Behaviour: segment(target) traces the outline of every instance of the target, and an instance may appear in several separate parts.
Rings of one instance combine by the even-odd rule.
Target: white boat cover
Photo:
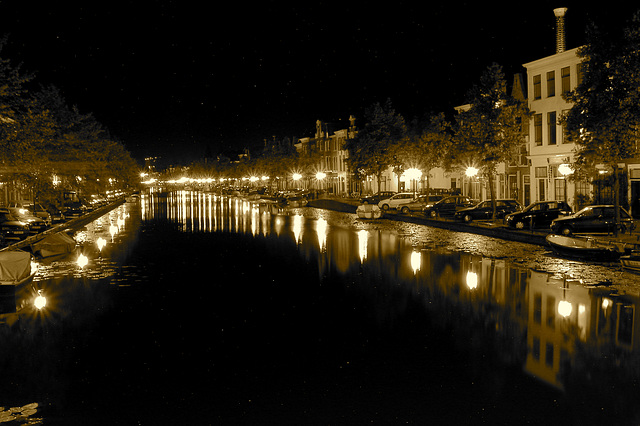
[[[27,252],[19,250],[0,251],[0,284],[4,285],[9,284],[16,284],[26,278],[31,274],[31,255]]]

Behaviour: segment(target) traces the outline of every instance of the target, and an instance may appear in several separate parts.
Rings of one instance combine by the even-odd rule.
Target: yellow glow
[[[84,268],[88,263],[88,259],[85,255],[81,254],[78,256],[77,263],[80,268]]]
[[[296,242],[300,242],[301,240],[302,228],[302,216],[300,215],[295,215],[293,219],[293,230]]]
[[[566,176],[574,173],[574,171],[569,164],[560,164],[558,167],[558,171],[561,175]]]
[[[358,233],[359,250],[359,254],[361,262],[362,262],[367,258],[368,238],[368,232],[365,230],[360,230]]]
[[[477,168],[470,166],[466,169],[465,173],[467,177],[473,177],[477,175],[479,171]]]
[[[45,307],[47,302],[46,297],[42,295],[42,291],[38,289],[38,295],[35,297],[34,302],[34,306],[39,310],[43,309]]]
[[[96,242],[100,252],[102,249],[106,244],[106,240],[104,238],[100,237],[99,237]]]
[[[407,178],[412,180],[416,180],[420,179],[422,175],[422,171],[416,168],[410,168],[405,171],[403,175]]]
[[[603,310],[607,310],[612,304],[612,302],[611,300],[607,298],[603,298],[602,302],[602,306],[601,304]]]
[[[112,224],[111,224],[109,228],[109,231],[112,237],[118,232],[118,227]]]
[[[563,300],[558,303],[558,314],[565,318],[571,315],[572,311],[572,305],[570,302],[566,301]]]
[[[326,177],[326,173],[322,172],[317,172],[315,176],[317,180],[321,180],[325,178]]]
[[[301,179],[302,177],[302,175],[298,173],[293,173],[292,178],[295,181],[297,181]]]
[[[319,218],[316,223],[316,230],[318,238],[319,248],[322,250],[326,248],[327,223],[326,219],[320,218]]]
[[[420,270],[421,264],[421,252],[417,252],[415,251],[411,253],[411,266],[413,270],[414,274],[415,274]]]
[[[468,271],[466,275],[466,283],[469,289],[473,289],[477,288],[478,284],[478,277],[477,273],[470,271]]]

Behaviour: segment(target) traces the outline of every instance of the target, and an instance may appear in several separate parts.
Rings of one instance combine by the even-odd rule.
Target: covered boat
[[[554,252],[560,255],[585,259],[605,261],[610,261],[618,259],[621,253],[618,250],[617,246],[588,237],[572,237],[553,234],[549,234],[545,239]]]
[[[381,217],[383,212],[377,205],[373,204],[362,204],[357,207],[356,212],[359,218],[364,219],[377,219]]]
[[[620,256],[620,262],[623,267],[627,269],[631,270],[635,272],[640,272],[640,252],[632,251],[631,253]]]
[[[21,250],[6,250],[4,251],[0,251],[0,285],[19,286],[26,283],[33,278],[34,270],[32,273],[31,262],[31,254]]]
[[[64,233],[56,233],[54,234],[50,234],[41,239],[36,242],[31,244],[31,250],[34,255],[44,258],[72,253],[76,247],[76,241],[71,237]]]

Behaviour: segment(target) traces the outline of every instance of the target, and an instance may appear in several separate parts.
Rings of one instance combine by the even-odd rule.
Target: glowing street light
[[[558,167],[558,172],[563,176],[564,180],[564,198],[565,204],[567,201],[567,177],[572,174],[574,173],[574,171],[569,164],[560,164]]]
[[[88,259],[86,255],[80,254],[78,257],[77,262],[78,266],[82,269],[83,268],[88,264]]]
[[[43,296],[42,291],[40,288],[37,293],[37,295],[34,300],[34,306],[39,310],[43,309],[46,306],[47,300],[45,296]]]

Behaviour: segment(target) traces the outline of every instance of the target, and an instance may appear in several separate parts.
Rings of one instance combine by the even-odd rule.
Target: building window
[[[557,136],[556,127],[557,123],[556,118],[556,112],[555,111],[547,113],[548,129],[548,144],[551,145],[556,145],[557,141]]]
[[[541,75],[537,75],[533,77],[533,81],[534,91],[533,89],[534,96],[534,100],[541,99]]]
[[[582,63],[578,63],[580,64],[577,64],[577,85],[579,85],[582,83],[584,71],[584,68]]]
[[[561,69],[561,71],[562,93],[565,94],[571,91],[570,78],[570,67],[565,67]]]
[[[555,71],[551,71],[547,72],[547,97],[554,97],[555,95]]]
[[[565,182],[565,178],[559,178],[554,180],[555,192],[555,199],[558,200],[565,200],[565,186],[566,188]]]
[[[565,132],[565,125],[563,124],[561,124],[561,129],[560,135],[561,139],[560,143],[564,144],[566,143],[570,143],[570,142],[567,138]],[[562,115],[563,113],[563,117],[566,117],[568,110],[563,110]]]
[[[534,134],[535,142],[536,146],[541,146],[542,144],[542,114],[535,114],[534,117]]]

